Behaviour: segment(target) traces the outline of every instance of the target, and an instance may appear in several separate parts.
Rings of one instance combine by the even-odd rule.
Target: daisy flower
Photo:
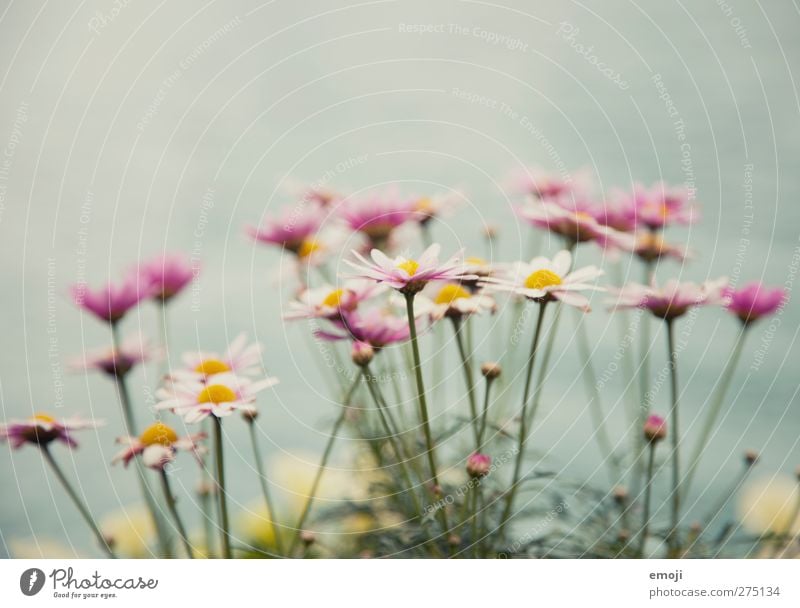
[[[160,470],[174,460],[177,450],[191,451],[198,459],[205,452],[205,448],[198,443],[206,438],[206,434],[202,433],[179,438],[176,432],[169,426],[159,421],[150,426],[138,437],[122,437],[117,439],[117,443],[127,446],[113,458],[112,464],[122,461],[126,467],[135,456],[142,455],[142,464],[153,469]]]
[[[764,316],[773,314],[783,305],[787,297],[786,289],[780,288],[769,288],[758,282],[752,282],[739,289],[727,288],[724,293],[725,307],[739,318],[745,324],[753,322]]]
[[[542,200],[547,200],[561,197],[567,195],[584,195],[590,188],[591,181],[587,172],[582,171],[573,176],[568,175],[564,176],[549,173],[538,167],[532,167],[515,170],[511,175],[508,181],[509,188],[517,194],[533,196]]]
[[[699,214],[695,206],[691,203],[689,191],[685,188],[668,187],[664,182],[658,182],[648,188],[638,183],[634,185],[630,203],[634,210],[636,221],[642,223],[652,230],[657,230],[673,224],[689,225],[697,221]]]
[[[518,262],[515,271],[507,278],[488,278],[483,281],[488,290],[508,292],[541,302],[556,300],[589,312],[589,300],[579,291],[604,290],[588,282],[604,275],[603,271],[594,266],[589,266],[570,272],[573,257],[569,251],[563,250],[555,255],[552,260],[544,257],[536,257],[528,263]]]
[[[373,247],[381,247],[386,244],[392,232],[398,227],[414,219],[416,212],[416,201],[412,198],[402,197],[396,189],[392,188],[382,191],[376,191],[361,197],[348,197],[343,200],[338,211],[339,215],[352,230],[365,234]]]
[[[494,313],[496,309],[496,303],[492,297],[479,292],[475,293],[458,283],[446,283],[433,289],[430,297],[424,297],[419,302],[416,310],[421,314],[428,314],[432,321],[438,321],[445,317],[458,319],[475,314],[486,312]]]
[[[517,209],[517,216],[535,227],[545,229],[570,241],[577,243],[593,241],[602,247],[611,247],[626,250],[632,250],[634,243],[634,238],[630,235],[601,224],[587,210],[572,210],[554,202],[543,201],[531,205],[527,205]],[[575,209],[584,209],[584,205],[579,205]]]
[[[455,209],[463,203],[464,196],[462,192],[455,191],[453,192],[440,193],[432,196],[425,196],[417,198],[414,202],[414,209],[417,221],[423,226],[435,218],[445,217],[452,214]]]
[[[632,283],[616,291],[617,299],[611,302],[613,309],[643,308],[649,310],[653,315],[667,320],[671,320],[685,314],[691,307],[724,304],[724,292],[728,282],[726,276],[718,279],[699,284],[688,282],[682,283],[675,279],[670,280],[660,288],[654,282],[649,286]]]
[[[75,417],[59,420],[49,414],[38,413],[27,419],[23,420],[12,420],[5,424],[0,424],[0,440],[10,441],[12,448],[16,449],[27,443],[38,445],[46,445],[57,440],[72,448],[78,446],[70,434],[74,431],[95,428],[105,423],[101,421],[93,421]]]
[[[424,288],[429,281],[473,280],[478,278],[474,275],[465,275],[460,251],[445,262],[439,264],[438,257],[441,248],[439,244],[433,244],[425,250],[417,260],[400,256],[392,259],[376,248],[371,251],[372,263],[356,252],[351,252],[362,264],[357,264],[348,260],[344,261],[358,271],[357,277],[371,279],[388,285],[404,294],[415,294]]]
[[[71,293],[74,303],[79,307],[89,312],[98,318],[109,323],[116,323],[129,311],[136,306],[144,299],[148,297],[148,293],[140,284],[138,275],[129,272],[119,284],[109,283],[98,289],[92,290],[82,283],[76,284],[71,287]]]
[[[82,355],[71,359],[68,363],[68,368],[72,371],[80,372],[95,371],[100,371],[111,376],[120,377],[124,376],[139,364],[158,358],[161,353],[160,349],[153,348],[148,340],[139,333],[123,339],[118,349],[110,348],[101,348],[89,351]]]
[[[230,372],[240,377],[257,375],[262,372],[261,363],[262,346],[259,342],[248,343],[246,333],[242,331],[233,341],[224,353],[200,351],[183,353],[182,358],[185,368],[172,373],[171,376],[179,379],[183,378],[201,381],[212,375]]]
[[[308,257],[318,246],[314,238],[327,214],[318,203],[303,202],[293,205],[284,207],[275,218],[267,218],[259,227],[247,226],[245,230],[248,235],[259,242],[267,244],[277,245],[301,257]]]
[[[165,254],[165,255],[146,261],[139,266],[139,274],[150,297],[158,301],[167,302],[183,290],[193,280],[196,270],[185,256],[181,254]]]
[[[626,192],[619,189],[613,189],[607,199],[601,204],[596,206],[592,209],[591,214],[600,224],[611,228],[621,232],[633,232],[636,228],[636,212],[632,197]]]
[[[678,261],[684,261],[689,257],[689,253],[687,249],[667,243],[660,234],[648,231],[637,233],[633,251],[639,258],[647,262],[652,262],[664,258],[671,258]]]
[[[182,381],[176,381],[168,388],[159,389],[156,395],[160,402],[154,407],[159,410],[167,409],[182,417],[187,424],[200,422],[211,415],[221,418],[229,415],[236,411],[250,412],[254,407],[257,393],[278,383],[276,378],[268,378],[255,382],[236,376],[231,373],[220,373],[205,377],[205,381],[187,379]]]
[[[315,330],[315,335],[323,340],[334,341],[349,339],[354,341],[368,344],[377,350],[394,343],[403,342],[409,339],[409,326],[406,318],[397,316],[384,308],[373,308],[366,311],[358,310],[351,313],[343,314],[341,323],[333,323],[334,327],[329,330]]]
[[[317,288],[303,290],[296,301],[290,302],[289,306],[290,310],[282,317],[287,320],[309,319],[320,318],[332,320],[338,319],[342,313],[354,311],[359,303],[375,296],[384,291],[387,287],[363,279],[347,280],[338,288],[328,285]]]

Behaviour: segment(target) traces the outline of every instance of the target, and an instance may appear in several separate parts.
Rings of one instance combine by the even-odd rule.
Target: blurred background
[[[115,278],[138,259],[164,251],[184,251],[203,268],[195,286],[171,305],[171,358],[184,349],[222,350],[242,330],[265,345],[264,364],[282,383],[260,399],[262,443],[280,493],[314,464],[336,412],[329,382],[314,362],[306,325],[286,326],[279,316],[298,286],[279,252],[248,241],[242,229],[293,201],[286,188],[299,180],[349,192],[395,184],[404,192],[426,194],[459,187],[468,203],[432,231],[446,252],[461,247],[497,262],[516,260],[529,254],[530,229],[515,222],[506,176],[532,164],[563,177],[585,168],[602,198],[612,187],[661,180],[695,189],[703,221],[670,236],[697,251],[686,266],[664,262],[657,276],[701,280],[726,274],[741,282],[757,278],[792,290],[800,263],[800,101],[794,77],[800,66],[800,11],[794,2],[581,2],[376,1],[359,3],[240,0],[198,3],[119,0],[111,2],[3,2],[0,10],[0,240],[2,247],[0,417],[5,420],[44,411],[104,418],[108,426],[82,435],[81,449],[56,453],[102,519],[138,500],[132,471],[110,466],[121,424],[113,384],[100,375],[70,374],[66,359],[109,342],[107,327],[78,311],[68,297],[68,285],[84,279],[91,287]],[[728,413],[713,439],[687,506],[691,513],[730,484],[748,447],[762,452],[758,475],[791,474],[800,462],[797,369],[800,314],[792,301],[779,316],[752,331],[730,393]],[[31,447],[12,452],[6,445],[0,447],[0,555],[96,555],[79,517]],[[534,442],[554,469],[604,488],[608,483],[594,442],[574,344],[574,317],[565,316]],[[680,354],[684,423],[689,438],[733,343],[737,324],[717,311],[705,310],[681,327],[686,346]],[[227,424],[233,512],[246,513],[258,496],[244,424]],[[620,338],[615,320],[595,297],[590,329],[598,374],[612,363]],[[157,379],[158,367],[150,364],[130,377],[141,420]],[[606,386],[610,428],[624,430],[620,377]],[[123,332],[156,333],[155,309],[147,304],[123,323]],[[188,511],[197,475],[186,458],[178,487]],[[587,246],[579,251],[580,263],[608,264],[600,250]],[[343,440],[334,459],[345,477],[353,464]],[[479,360],[499,357],[490,341],[479,340]],[[488,251],[482,231],[495,225],[499,236]],[[640,268],[624,260],[626,278],[640,280]],[[457,352],[451,348],[445,371],[457,375]],[[663,365],[662,342],[656,341],[654,369]],[[484,320],[477,335],[495,327]],[[655,407],[666,410],[666,392]]]

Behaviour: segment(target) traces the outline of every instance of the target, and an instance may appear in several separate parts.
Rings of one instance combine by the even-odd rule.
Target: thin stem
[[[471,419],[471,426],[475,437],[476,449],[480,446],[480,442],[478,426],[478,415],[475,392],[473,373],[470,357],[466,350],[461,330],[462,325],[461,320],[456,317],[452,317],[453,327],[457,345],[461,359],[465,383],[469,400]]]
[[[42,454],[67,493],[79,511],[81,515],[99,542],[101,547],[109,558],[116,558],[116,556],[94,520],[88,509],[73,488],[51,454],[48,446],[44,444],[40,444]]]
[[[531,428],[533,420],[538,410],[542,393],[542,389],[547,372],[549,368],[549,362],[554,349],[556,334],[563,308],[562,306],[558,306],[550,326],[550,328],[544,350],[542,352],[542,358],[532,399],[532,405],[529,410],[527,422],[528,428]]]
[[[472,490],[472,503],[471,536],[470,538],[472,547],[473,556],[475,559],[479,557],[478,541],[479,535],[478,531],[479,529],[479,498],[481,491],[481,486],[479,481]]]
[[[431,432],[423,378],[422,374],[414,311],[414,294],[405,294],[408,320],[418,395],[420,413],[426,444],[427,457],[431,476],[435,489],[437,495],[441,490],[438,477],[434,451],[434,446]],[[437,509],[445,534],[449,531],[449,527],[445,507]]]
[[[645,547],[649,531],[651,500],[652,483],[654,464],[654,459],[656,443],[651,441],[649,451],[644,492],[645,490],[644,503],[642,525],[640,535],[639,557],[642,558],[644,555]]]
[[[486,378],[483,407],[478,435],[478,449],[479,453],[483,449],[485,432],[488,418],[488,412],[490,404],[490,397],[491,387],[493,383],[493,378]]]
[[[160,472],[162,487],[165,497],[167,506],[172,516],[189,559],[194,559],[194,553],[184,526],[177,510],[174,497],[171,491],[166,471],[162,468]]]
[[[747,325],[743,325],[738,335],[730,356],[722,373],[716,394],[710,407],[696,445],[689,462],[689,466],[683,484],[683,494],[688,495],[695,473],[703,452],[709,441],[715,424],[721,410],[735,370],[740,359],[746,334]]]
[[[520,426],[518,438],[518,447],[511,485],[508,491],[506,502],[497,532],[497,537],[501,540],[504,527],[512,512],[513,504],[519,483],[522,464],[524,457],[524,449],[528,433],[528,420],[527,411],[533,373],[544,317],[547,301],[539,302],[539,311],[536,325],[533,336],[528,362],[520,415]]]
[[[639,324],[640,346],[639,387],[640,391],[638,409],[639,414],[636,428],[641,430],[649,412],[649,404],[647,395],[649,390],[650,330],[650,316],[643,313]],[[644,284],[649,286],[651,277],[653,264],[650,260],[643,263],[644,277]],[[636,433],[639,440],[639,447],[637,461],[643,454],[645,447],[644,438],[640,433]]]
[[[225,484],[222,429],[222,423],[219,417],[213,416],[214,426],[214,445],[216,464],[216,480],[219,510],[219,514],[222,552],[225,559],[231,559],[232,555],[229,531],[230,531]]]
[[[347,410],[353,395],[362,377],[357,376],[349,388],[342,401],[341,411],[334,424],[326,445],[317,471],[310,490],[306,503],[296,526],[294,535],[287,552],[287,556],[291,557],[302,532],[304,526],[312,507],[322,476],[326,468],[336,438],[340,429],[346,418]]]
[[[272,500],[268,486],[268,482],[263,468],[263,464],[257,438],[254,420],[248,418],[248,425],[256,468],[262,493],[273,533],[276,548],[279,553],[283,554],[283,544],[277,522],[277,511]]]
[[[680,512],[680,466],[679,451],[680,437],[679,432],[678,397],[677,360],[674,339],[674,320],[667,320],[667,337],[670,363],[671,395],[672,404],[671,411],[671,425],[672,461],[673,465],[672,472],[672,501],[671,524],[668,539],[668,545],[673,556],[677,556],[679,548],[678,527]]]

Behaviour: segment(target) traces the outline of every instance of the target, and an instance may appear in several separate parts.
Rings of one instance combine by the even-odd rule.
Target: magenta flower
[[[654,283],[648,286],[633,283],[615,291],[618,298],[610,303],[614,309],[641,308],[649,310],[653,315],[669,321],[683,315],[692,307],[724,304],[724,292],[728,281],[726,276],[712,281],[707,281],[701,284],[689,283],[681,283],[673,278],[662,287],[658,287]]]
[[[518,217],[536,227],[548,230],[553,233],[563,237],[567,240],[577,243],[593,241],[602,247],[618,248],[629,251],[633,249],[635,240],[632,235],[615,230],[598,222],[590,213],[591,208],[588,203],[584,205],[580,204],[573,209],[566,208],[567,200],[560,203],[545,201],[540,201],[516,209]]]
[[[91,290],[83,283],[71,286],[71,294],[76,305],[91,313],[102,320],[113,324],[123,318],[126,313],[136,306],[149,295],[140,283],[138,274],[127,274],[120,284],[109,283],[96,290]]]
[[[276,245],[298,255],[305,253],[306,257],[310,253],[309,249],[313,248],[314,237],[326,216],[323,208],[318,204],[311,201],[284,207],[275,218],[268,218],[258,227],[246,226],[246,233],[254,239],[262,243]]]
[[[445,262],[439,264],[438,257],[441,247],[437,244],[433,244],[424,251],[418,260],[399,256],[392,260],[377,248],[371,251],[372,263],[356,252],[352,252],[361,263],[360,265],[348,260],[344,261],[358,271],[356,276],[374,280],[388,285],[404,294],[413,294],[423,289],[429,281],[442,281],[475,280],[477,276],[464,274],[461,251]]]
[[[138,437],[122,437],[117,439],[117,443],[128,446],[112,459],[112,464],[122,461],[125,468],[135,456],[142,455],[142,464],[153,469],[160,470],[174,460],[177,451],[182,450],[191,452],[199,459],[206,449],[198,443],[207,437],[205,433],[200,433],[179,438],[174,430],[167,425],[159,421],[150,426]]]
[[[102,348],[87,352],[83,355],[72,359],[68,363],[68,367],[73,371],[84,371],[97,370],[112,376],[123,377],[137,365],[153,359],[161,354],[160,350],[155,349],[150,345],[149,341],[140,334],[136,334],[123,340],[118,349],[110,348]]]
[[[409,197],[402,197],[396,189],[390,188],[383,191],[376,191],[361,197],[349,197],[342,200],[338,213],[350,229],[365,234],[373,247],[384,247],[392,232],[398,227],[416,218],[417,208],[417,201]]]
[[[634,210],[636,222],[643,224],[653,230],[661,229],[672,224],[690,225],[699,219],[699,213],[690,200],[689,192],[684,188],[673,188],[661,182],[653,184],[649,189],[638,183],[634,185],[630,203]]]
[[[664,418],[655,414],[650,414],[646,420],[643,427],[643,432],[646,440],[652,443],[656,443],[667,437],[667,424]]]
[[[468,475],[473,478],[480,478],[488,475],[491,469],[491,457],[485,454],[479,453],[473,453],[468,457],[466,467]]]
[[[142,263],[139,268],[141,279],[150,297],[159,301],[166,302],[182,291],[193,279],[195,275],[195,270],[188,259],[183,254],[166,254]]]
[[[636,228],[636,210],[633,202],[633,198],[628,193],[618,189],[613,189],[607,199],[601,204],[593,207],[590,212],[593,217],[601,224],[609,227],[621,232],[633,232]]]
[[[550,200],[566,196],[575,196],[582,197],[590,190],[590,179],[587,173],[583,171],[573,176],[569,175],[565,176],[550,174],[538,167],[532,167],[513,171],[508,181],[509,188],[517,194],[530,195],[542,200]]]
[[[288,311],[283,318],[287,320],[310,319],[324,319],[337,320],[342,312],[352,312],[362,302],[376,296],[385,290],[386,286],[363,279],[347,280],[338,288],[328,285],[317,288],[303,290],[299,295],[297,301],[290,302]]]
[[[396,316],[384,309],[378,308],[373,308],[367,311],[357,310],[353,312],[341,314],[341,322],[332,323],[333,327],[329,330],[316,330],[315,335],[323,340],[334,341],[349,339],[354,341],[368,344],[377,350],[394,343],[403,342],[409,339],[409,327],[406,318]]]
[[[782,288],[769,288],[758,282],[752,282],[737,290],[731,287],[726,289],[724,295],[726,308],[746,324],[753,322],[764,316],[773,314],[783,305],[787,297],[786,291]]]
[[[57,440],[72,448],[77,447],[77,444],[70,434],[74,431],[95,428],[102,425],[102,421],[91,421],[75,417],[67,419],[57,420],[52,416],[42,413],[38,413],[25,420],[12,420],[5,424],[0,424],[0,440],[8,440],[11,444],[12,448],[16,449],[27,443],[38,445],[45,445]]]

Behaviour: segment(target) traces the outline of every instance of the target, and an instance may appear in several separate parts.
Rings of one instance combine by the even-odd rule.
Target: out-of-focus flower
[[[795,517],[798,503],[800,487],[794,478],[784,475],[777,475],[773,477],[755,480],[747,485],[740,494],[737,511],[744,527],[752,533],[765,534],[769,533],[780,534],[788,533],[793,534],[800,533],[800,518]]]
[[[636,240],[634,248],[634,253],[641,259],[647,262],[651,262],[664,258],[669,257],[679,261],[684,261],[688,256],[687,249],[667,243],[660,234],[648,231],[644,231],[636,235]]]
[[[476,279],[460,279],[459,282],[465,287],[471,291],[476,292],[481,288],[480,281],[488,277],[496,275],[498,271],[490,262],[482,258],[474,256],[469,256],[464,259],[463,270],[465,275],[477,277]]]
[[[395,188],[390,188],[383,191],[376,191],[360,197],[352,196],[343,199],[338,212],[350,229],[364,234],[368,239],[372,247],[383,248],[394,230],[405,223],[415,219],[416,209],[416,202],[413,198],[401,196]]]
[[[480,478],[488,475],[491,469],[491,457],[485,454],[479,453],[473,453],[467,458],[466,470],[470,477],[475,478]]]
[[[38,413],[26,420],[13,420],[4,424],[0,424],[0,440],[9,441],[12,447],[16,449],[27,443],[35,445],[46,445],[57,440],[72,448],[77,447],[77,443],[72,437],[71,433],[78,430],[93,429],[104,424],[104,422],[83,419],[79,417],[75,417],[59,420],[48,414]]]
[[[580,291],[604,290],[589,282],[603,275],[603,271],[594,266],[589,266],[570,272],[573,257],[569,251],[562,250],[555,255],[552,260],[544,257],[536,257],[528,263],[518,262],[514,271],[508,278],[490,278],[484,280],[488,290],[509,292],[537,301],[557,300],[589,312],[589,300]]]
[[[174,460],[177,451],[182,450],[192,452],[199,459],[206,449],[198,443],[207,437],[204,432],[180,438],[172,428],[160,421],[151,425],[138,437],[121,437],[117,439],[117,443],[127,446],[113,458],[112,463],[122,462],[126,467],[134,457],[141,455],[143,464],[150,468],[159,470]]]
[[[104,536],[117,555],[121,557],[142,559],[157,557],[150,547],[155,543],[156,533],[150,511],[143,505],[136,504],[127,506],[104,517],[100,522],[99,526]]]
[[[464,273],[460,252],[441,264],[438,259],[441,248],[439,244],[433,244],[425,250],[417,260],[401,256],[391,259],[378,249],[373,249],[371,253],[372,263],[353,250],[353,253],[362,264],[358,264],[345,259],[345,261],[357,271],[357,277],[371,279],[388,285],[404,294],[412,294],[421,291],[429,281],[452,281],[477,279],[477,275],[468,275]]]
[[[81,308],[89,312],[105,322],[114,323],[122,319],[127,312],[138,305],[141,301],[150,295],[141,283],[137,274],[127,274],[119,284],[109,283],[96,290],[91,290],[84,283],[76,284],[71,287],[71,293],[74,303]]]
[[[542,201],[516,208],[518,217],[536,227],[548,230],[571,242],[578,243],[593,241],[602,247],[609,248],[615,248],[629,251],[633,249],[635,240],[633,236],[601,224],[587,211],[569,209],[559,203]]]
[[[424,225],[431,221],[432,219],[446,217],[452,214],[456,208],[462,204],[464,195],[460,192],[454,191],[450,192],[441,193],[431,196],[424,196],[415,199],[414,204],[415,217],[420,224]]]
[[[375,350],[370,344],[365,342],[355,341],[352,346],[351,353],[351,358],[354,364],[360,367],[365,367],[371,362],[375,354]]]
[[[148,340],[140,334],[135,334],[124,339],[118,349],[111,348],[101,348],[89,351],[83,355],[72,358],[68,363],[69,369],[73,371],[87,371],[96,370],[112,376],[123,377],[137,365],[155,359],[160,355],[160,350],[153,348]]]
[[[246,233],[254,239],[262,243],[276,245],[281,247],[295,254],[299,257],[308,257],[318,246],[315,240],[315,236],[326,216],[326,212],[318,203],[304,201],[295,205],[283,207],[275,218],[266,218],[259,227],[247,226]]]
[[[278,380],[273,377],[254,382],[237,376],[231,373],[220,373],[206,377],[205,382],[188,380],[173,382],[171,386],[159,389],[156,395],[160,400],[154,408],[161,410],[167,409],[182,417],[187,424],[200,422],[210,415],[220,418],[231,415],[235,411],[250,410],[254,405],[257,393],[277,384]]]
[[[633,199],[629,194],[618,189],[614,189],[603,203],[594,206],[590,212],[593,217],[601,224],[621,232],[633,232],[636,228],[636,214]]]
[[[724,293],[725,305],[727,309],[738,317],[743,323],[747,324],[774,313],[783,305],[787,297],[786,291],[782,288],[769,288],[758,282],[752,282],[737,290],[731,287],[727,288]]]
[[[496,312],[496,303],[491,296],[481,293],[473,293],[458,283],[446,283],[442,285],[435,285],[430,298],[426,297],[420,299],[417,306],[420,313],[429,315],[432,321],[437,321],[447,317],[459,319],[468,316],[485,312]]]
[[[533,196],[539,199],[548,200],[570,195],[582,197],[590,190],[591,182],[589,175],[586,171],[579,172],[574,175],[557,175],[549,173],[538,167],[532,167],[515,170],[508,179],[508,186],[516,194]]]
[[[698,284],[689,282],[682,283],[674,279],[670,280],[662,287],[658,287],[654,283],[648,286],[633,283],[615,291],[617,298],[610,302],[613,309],[643,308],[648,310],[655,316],[668,320],[674,319],[686,313],[691,307],[700,306],[716,305],[724,303],[724,291],[728,281],[726,277]]]
[[[502,368],[500,364],[496,362],[491,361],[487,361],[482,364],[480,369],[482,374],[488,381],[492,381],[500,376],[502,372]]]
[[[284,315],[284,319],[290,320],[319,318],[333,320],[337,320],[341,314],[355,310],[359,303],[374,297],[386,289],[383,285],[365,279],[347,280],[339,288],[328,285],[317,288],[303,290],[297,300],[289,304],[289,311]]]
[[[664,418],[656,414],[652,414],[647,417],[643,427],[643,433],[646,440],[652,443],[656,443],[664,439],[667,435],[667,424]]]
[[[673,224],[689,225],[699,220],[699,213],[696,206],[691,203],[688,189],[680,187],[671,187],[659,181],[648,188],[638,183],[634,185],[630,204],[634,210],[636,222],[644,225],[653,230],[658,230]]]
[[[19,538],[9,539],[8,544],[10,557],[14,559],[80,559],[88,557],[77,552],[75,548],[68,546],[56,541],[41,538],[37,537],[20,539]]]
[[[246,333],[242,332],[233,340],[224,353],[200,351],[183,353],[182,358],[185,368],[173,371],[170,375],[173,379],[186,380],[204,381],[208,376],[230,372],[240,377],[245,376],[254,376],[261,373],[261,358],[262,346],[259,342],[248,343]]]
[[[328,330],[315,330],[315,335],[324,340],[334,341],[347,339],[368,344],[377,350],[394,343],[403,342],[409,339],[409,329],[406,317],[395,316],[389,309],[376,307],[365,311],[357,310],[351,313],[343,314],[341,323],[336,323]]]
[[[181,254],[166,254],[142,263],[139,267],[140,277],[148,296],[158,301],[167,302],[183,290],[193,279],[195,275],[195,269],[188,258]]]
[[[259,500],[248,504],[235,518],[234,527],[238,536],[254,546],[264,549],[272,549],[276,548],[275,528],[272,524],[272,516],[263,501]]]

